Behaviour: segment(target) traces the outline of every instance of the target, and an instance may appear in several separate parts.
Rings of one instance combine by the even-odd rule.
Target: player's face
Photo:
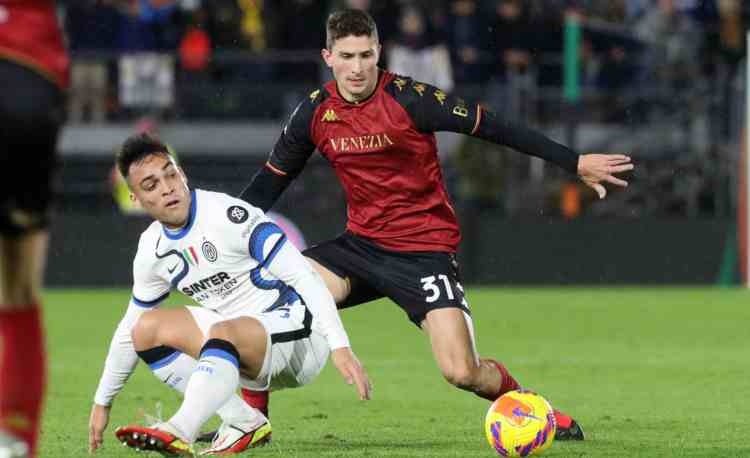
[[[132,195],[151,216],[169,228],[178,228],[184,226],[187,222],[191,200],[191,196],[187,185],[187,181],[182,171],[176,164],[171,156],[161,153],[146,156],[143,160],[131,165],[127,179]]]
[[[336,40],[331,49],[323,49],[322,54],[327,66],[331,68],[339,91],[346,100],[352,102],[363,100],[372,94],[377,84],[378,72],[377,62],[378,63],[381,46],[374,37],[364,36],[355,36],[351,35]]]

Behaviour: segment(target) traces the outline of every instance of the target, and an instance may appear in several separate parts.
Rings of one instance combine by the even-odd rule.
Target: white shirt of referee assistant
[[[295,331],[283,328],[290,325],[280,321],[277,316],[287,318],[291,312],[293,320],[306,326],[327,346],[322,365],[331,350],[351,346],[332,297],[319,276],[302,255],[287,239],[282,230],[257,208],[226,194],[194,189],[187,224],[178,231],[170,231],[156,220],[142,233],[133,265],[134,286],[129,306],[114,335],[94,401],[100,405],[110,405],[134,370],[138,359],[132,343],[131,330],[142,313],[157,306],[176,288],[203,307],[188,307],[205,335],[212,323],[239,316],[252,316],[258,318],[269,333],[269,344],[274,331],[279,331],[281,344]],[[269,351],[264,367],[268,380],[250,384],[250,388],[263,389],[269,386],[271,376],[281,375],[281,367],[295,364],[294,345],[288,345],[286,349],[279,348],[277,360],[273,361]],[[280,384],[288,386],[297,386],[310,380],[299,380]]]

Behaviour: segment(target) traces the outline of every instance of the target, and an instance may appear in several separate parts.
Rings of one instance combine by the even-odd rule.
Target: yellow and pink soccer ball
[[[556,428],[556,423],[552,407],[543,397],[531,391],[525,390],[515,390],[500,396],[490,407],[485,418],[485,431],[488,442],[501,456],[510,457],[522,457],[541,454],[553,444]]]

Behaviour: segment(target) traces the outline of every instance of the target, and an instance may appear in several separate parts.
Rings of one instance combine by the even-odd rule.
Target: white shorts
[[[202,333],[206,336],[214,323],[240,317],[250,317],[260,321],[267,333],[267,350],[264,362],[258,377],[252,380],[241,376],[241,386],[257,391],[299,387],[311,382],[323,369],[328,359],[330,351],[327,341],[322,335],[311,328],[312,316],[306,306],[298,303],[284,306],[269,312],[257,312],[241,310],[229,315],[222,315],[207,308],[192,306],[186,306],[193,316]]]

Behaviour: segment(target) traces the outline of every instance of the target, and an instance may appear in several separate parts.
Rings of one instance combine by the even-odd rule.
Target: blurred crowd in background
[[[495,83],[547,87],[561,85],[562,30],[566,17],[577,17],[586,26],[581,47],[581,85],[595,90],[616,91],[648,84],[684,87],[703,76],[732,75],[744,53],[744,29],[749,9],[741,0],[337,0],[182,0],[175,2],[136,0],[127,8],[117,7],[104,0],[81,0],[67,5],[66,25],[74,58],[72,120],[90,119],[100,121],[117,116],[119,98],[111,91],[121,79],[136,81],[134,72],[163,71],[162,80],[175,78],[188,84],[317,83],[327,75],[319,69],[318,51],[325,45],[324,19],[333,8],[348,7],[368,9],[376,19],[384,47],[382,65],[398,73],[407,74],[449,90],[459,87],[477,88]],[[148,69],[135,68],[117,58],[147,53],[165,54],[174,65],[146,59]],[[200,109],[186,111],[185,116],[200,117]],[[277,116],[259,110],[249,116]],[[174,97],[168,96],[162,104],[171,105]],[[206,106],[208,116],[215,114]]]
[[[555,138],[588,151],[625,151],[637,157],[640,175],[627,193],[620,193],[599,209],[604,214],[728,215],[733,211],[738,132],[741,128],[745,35],[750,19],[750,3],[742,0],[135,0],[126,8],[103,0],[81,0],[68,3],[63,12],[73,58],[70,115],[71,123],[132,122],[147,115],[150,121],[277,121],[283,119],[303,96],[331,76],[320,60],[320,49],[325,46],[325,19],[332,10],[342,7],[367,9],[377,21],[383,48],[380,66],[448,90],[456,90],[480,100],[509,117],[536,127],[564,132]],[[535,191],[562,215],[576,217],[587,204],[576,187],[552,181],[553,191],[539,185],[544,166],[520,155],[476,154],[492,147],[467,137],[445,163],[447,180],[458,201],[517,214]],[[576,99],[566,98],[564,86],[566,24],[579,24]]]

